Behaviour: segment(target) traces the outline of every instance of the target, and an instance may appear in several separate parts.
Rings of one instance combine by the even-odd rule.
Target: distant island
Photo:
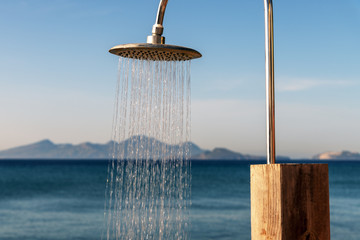
[[[313,159],[320,160],[360,160],[360,153],[356,152],[346,151],[336,152],[328,151],[330,152],[326,152],[318,154],[313,157]]]
[[[141,137],[143,141],[155,141],[157,146],[167,147],[171,146],[176,149],[177,145],[169,145],[155,139],[143,136],[134,136],[124,141],[119,143],[117,143],[110,141],[104,144],[100,144],[87,142],[75,145],[73,144],[56,144],[49,140],[45,140],[22,146],[11,148],[6,150],[0,151],[0,159],[109,159],[114,146],[127,148],[129,144],[135,144]],[[203,149],[194,143],[190,142],[189,143],[191,154],[191,159],[196,160],[266,160],[266,156],[258,156],[236,152],[225,148],[215,148],[212,150]],[[360,160],[360,153],[347,151],[340,152],[326,152],[315,155],[312,159],[317,160]],[[277,159],[284,161],[291,160],[291,158],[284,156],[277,156]],[[125,152],[125,158],[127,156]]]

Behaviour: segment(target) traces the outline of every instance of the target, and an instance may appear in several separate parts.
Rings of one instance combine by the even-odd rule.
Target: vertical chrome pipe
[[[276,155],[275,150],[275,105],[274,82],[274,43],[273,20],[273,7],[272,0],[264,0],[265,20],[265,61],[266,83],[266,102],[267,132],[267,164],[274,164]]]

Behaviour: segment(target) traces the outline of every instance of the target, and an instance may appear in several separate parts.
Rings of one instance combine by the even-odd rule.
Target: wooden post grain
[[[328,164],[267,164],[265,165],[254,165],[250,166],[251,180],[251,240],[330,240],[330,234],[329,193],[328,168]]]

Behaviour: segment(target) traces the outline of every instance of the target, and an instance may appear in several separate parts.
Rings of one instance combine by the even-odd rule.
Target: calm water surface
[[[0,240],[25,239],[33,240],[48,239],[60,240],[71,239],[100,239],[103,226],[105,184],[107,172],[107,161],[91,161],[79,160],[73,161],[37,160],[0,160]],[[216,161],[192,161],[192,181],[191,238],[196,240],[215,239],[239,239],[250,240],[250,209],[249,170],[250,162]],[[360,235],[360,162],[329,163],[330,193],[331,231],[332,239],[358,240]]]

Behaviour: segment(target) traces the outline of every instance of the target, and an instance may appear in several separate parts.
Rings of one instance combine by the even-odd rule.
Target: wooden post
[[[251,179],[251,240],[330,240],[330,234],[329,193],[328,168],[328,164],[265,164],[263,165],[253,165],[250,167]]]

